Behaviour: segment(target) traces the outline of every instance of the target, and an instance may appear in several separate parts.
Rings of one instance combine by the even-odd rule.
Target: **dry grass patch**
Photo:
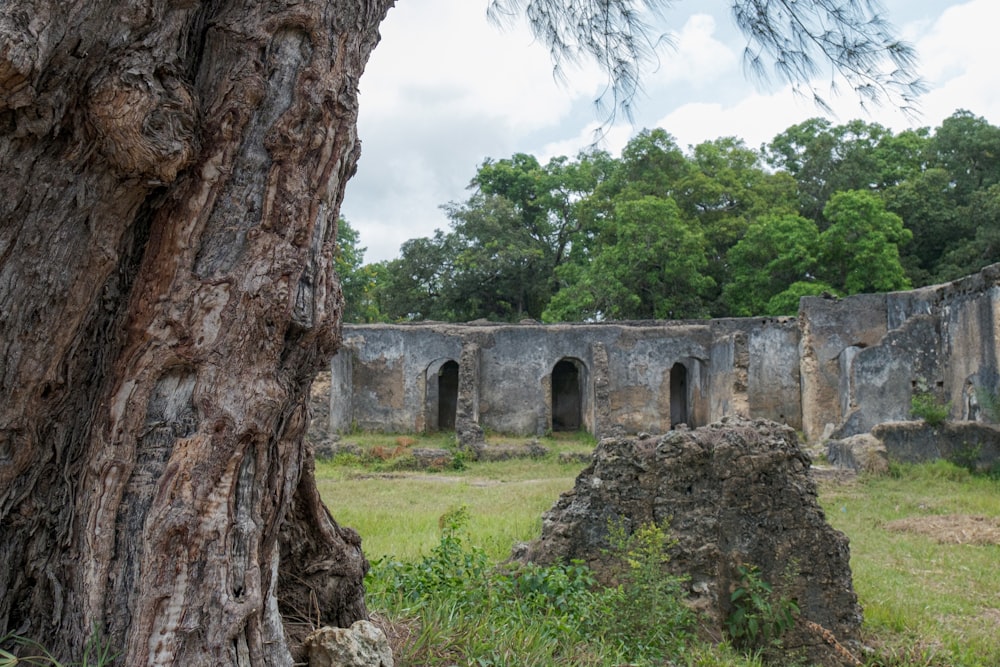
[[[940,544],[979,545],[1000,545],[1000,519],[987,517],[956,514],[910,517],[896,520],[886,523],[885,528],[890,531],[912,533],[928,537]]]

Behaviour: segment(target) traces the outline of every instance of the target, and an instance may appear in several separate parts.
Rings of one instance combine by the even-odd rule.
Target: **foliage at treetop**
[[[955,279],[1000,259],[1000,129],[961,109],[937,127],[894,132],[878,124],[854,120],[838,126],[819,118],[794,125],[757,150],[735,137],[724,137],[682,150],[665,129],[644,130],[631,140],[617,158],[597,149],[540,163],[534,156],[519,153],[504,159],[485,159],[471,180],[468,200],[444,206],[452,229],[404,243],[399,258],[370,267],[354,266],[344,280],[345,289],[366,284],[358,309],[349,304],[350,321],[446,320],[547,321],[683,318],[795,314],[801,296],[899,290]]]

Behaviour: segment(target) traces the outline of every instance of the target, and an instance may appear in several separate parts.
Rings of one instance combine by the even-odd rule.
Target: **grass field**
[[[1000,481],[971,475],[963,469],[941,461],[933,465],[894,467],[891,476],[820,482],[820,498],[831,524],[850,537],[855,588],[865,612],[864,641],[872,650],[864,659],[872,666],[997,667],[1000,658]],[[373,561],[390,558],[410,563],[428,554],[440,540],[440,517],[462,506],[469,508],[465,539],[496,563],[509,555],[512,544],[539,536],[542,514],[562,492],[569,490],[584,463],[559,463],[557,453],[567,451],[584,452],[594,447],[592,439],[541,439],[551,453],[543,458],[484,463],[469,462],[449,470],[410,472],[394,470],[390,459],[363,462],[355,456],[316,465],[321,493],[337,520],[360,531],[366,555]],[[401,452],[410,447],[449,447],[448,438],[370,435],[345,438],[356,441],[364,451]],[[699,648],[702,658],[688,656],[686,664],[713,665],[757,665],[755,658],[735,659],[727,649]],[[391,616],[392,610],[375,610]]]

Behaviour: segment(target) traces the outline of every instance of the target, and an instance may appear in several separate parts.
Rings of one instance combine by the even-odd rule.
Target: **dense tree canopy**
[[[838,126],[820,118],[793,125],[756,151],[734,137],[724,137],[682,150],[664,129],[643,130],[615,157],[597,150],[541,164],[530,154],[483,161],[473,178],[468,201],[446,205],[453,229],[405,243],[399,259],[381,265],[374,289],[382,308],[368,319],[516,320],[525,317],[548,320],[675,318],[794,314],[800,296],[897,290],[953,279],[1000,259],[1000,129],[966,111],[958,111],[937,127],[894,132],[880,125],[856,120]]]

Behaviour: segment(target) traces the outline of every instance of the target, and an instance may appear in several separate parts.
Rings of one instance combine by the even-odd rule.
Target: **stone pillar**
[[[479,423],[480,348],[478,344],[470,341],[464,341],[459,362],[459,381],[455,427],[458,444],[461,449],[470,449],[475,450],[485,443],[484,433]]]
[[[328,427],[330,434],[345,432],[351,429],[353,418],[353,366],[354,352],[352,348],[345,346],[332,358],[330,365],[329,418]]]
[[[609,436],[613,433],[611,418],[610,379],[609,358],[605,345],[600,342],[594,342],[591,347],[591,352],[593,363],[593,388],[594,396],[593,419],[593,434],[598,439]]]

